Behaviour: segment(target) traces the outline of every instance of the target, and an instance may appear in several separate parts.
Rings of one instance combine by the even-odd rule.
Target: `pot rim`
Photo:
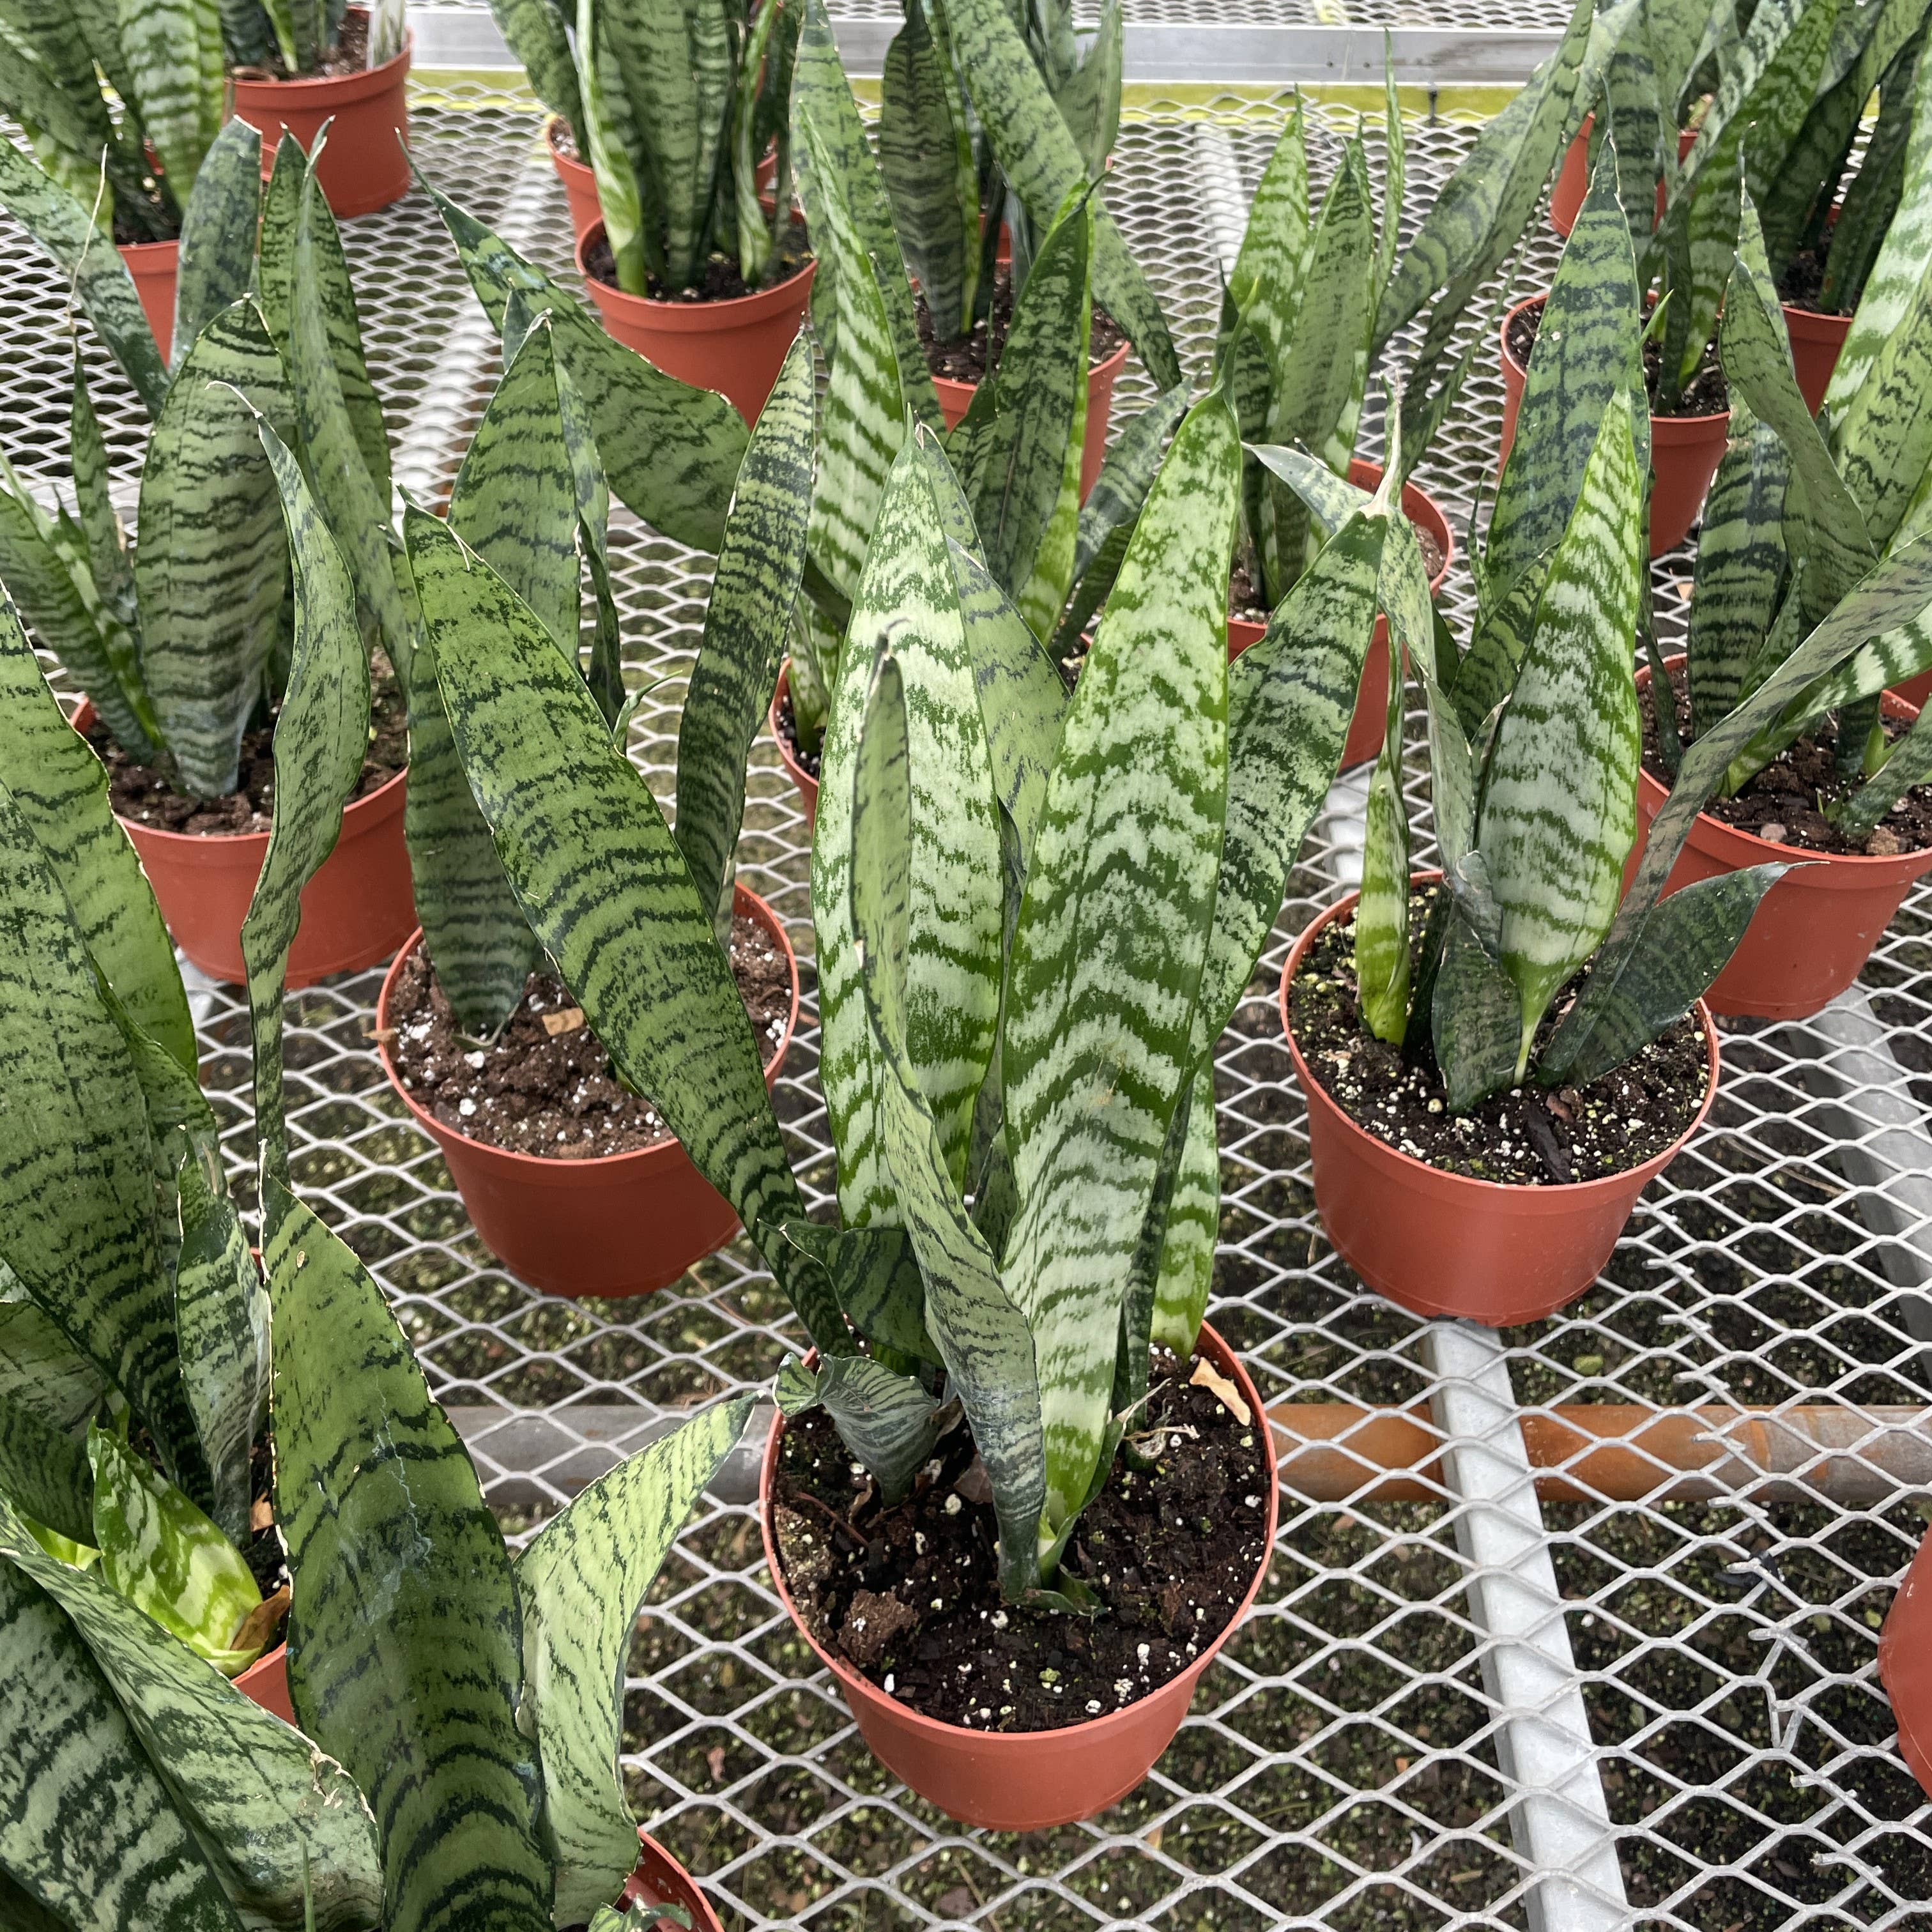
[[[556,146],[556,133],[565,126],[564,117],[553,112],[546,114],[542,127],[544,147],[560,171],[567,170],[580,172],[594,179],[594,168],[580,158],[563,154]]]
[[[1781,302],[1789,334],[1793,332],[1814,342],[1828,342],[1835,340],[1842,344],[1856,319],[1856,310],[1848,314],[1829,314]]]
[[[1694,826],[1707,830],[1708,846],[1734,845],[1735,850],[1721,854],[1741,866],[1798,860],[1792,877],[1813,868],[1842,868],[1841,882],[1849,883],[1856,878],[1862,886],[1874,884],[1880,872],[1912,878],[1932,866],[1932,847],[1896,854],[1814,853],[1767,841],[1700,810]],[[1888,688],[1882,693],[1882,715],[1911,722],[1918,716],[1918,709]],[[1670,795],[1670,789],[1640,764],[1639,774],[1642,796],[1654,812]],[[1650,666],[1638,664],[1634,676],[1640,694],[1648,690]],[[1674,669],[1686,662],[1686,654],[1680,652],[1666,659],[1666,668]],[[1808,886],[1825,883],[1822,870],[1816,878],[1802,881]]]
[[[1308,924],[1294,941],[1282,970],[1276,998],[1284,1034],[1307,1105],[1322,1105],[1367,1150],[1402,1170],[1409,1170],[1433,1192],[1474,1190],[1478,1198],[1485,1192],[1528,1205],[1540,1202],[1547,1212],[1564,1211],[1593,1192],[1607,1197],[1645,1186],[1674,1160],[1702,1126],[1714,1102],[1721,1077],[1719,1036],[1706,1003],[1701,998],[1692,1010],[1705,1037],[1708,1077],[1702,1100],[1690,1122],[1672,1143],[1639,1165],[1588,1180],[1544,1185],[1498,1182],[1436,1168],[1370,1133],[1354,1120],[1314,1076],[1303,1057],[1292,1029],[1288,991],[1304,956],[1320,931],[1354,908],[1360,898],[1359,890],[1346,894]],[[1442,872],[1433,869],[1412,872],[1410,888],[1440,882]]]
[[[968,1738],[998,1750],[1049,1738],[1076,1738],[1098,1748],[1102,1746],[1154,1700],[1184,1688],[1190,1701],[1192,1688],[1224,1646],[1244,1625],[1273,1562],[1280,1508],[1279,1468],[1271,1420],[1244,1364],[1229,1344],[1204,1318],[1197,1336],[1196,1352],[1210,1353],[1230,1375],[1252,1409],[1266,1460],[1268,1498],[1263,1552],[1255,1574],[1234,1616],[1214,1640],[1183,1671],[1122,1708],[1073,1724],[1048,1730],[984,1732],[930,1718],[872,1682],[845,1659],[825,1649],[800,1616],[787,1583],[772,1532],[772,1476],[785,1423],[783,1412],[776,1409],[760,1462],[758,1515],[766,1565],[784,1609],[820,1664],[829,1670],[847,1697],[889,1708],[894,1723],[926,1738]]]
[[[142,269],[159,268],[161,265],[158,258],[165,253],[178,257],[181,244],[179,236],[151,242],[114,244],[131,272],[139,272]]]
[[[799,298],[799,284],[815,274],[817,257],[809,256],[800,268],[780,281],[739,297],[719,301],[680,302],[634,295],[592,276],[586,264],[591,245],[604,237],[605,224],[601,216],[586,228],[575,244],[574,260],[586,292],[600,308],[608,306],[638,326],[675,334],[712,333],[760,322],[790,307]]]
[[[397,84],[409,71],[413,51],[413,31],[406,31],[401,50],[380,65],[346,74],[290,77],[286,79],[244,79],[230,72],[225,76],[236,103],[246,97],[250,106],[267,107],[278,100],[288,100],[296,106],[347,104],[376,96]],[[368,8],[353,4],[345,12],[368,14]]]
[[[1665,442],[1706,440],[1713,425],[1724,426],[1727,434],[1730,416],[1728,410],[1704,414],[1661,416],[1651,412],[1653,443],[1660,436]],[[1540,308],[1546,302],[1552,291],[1546,288],[1516,303],[1506,310],[1498,325],[1498,339],[1502,360],[1507,371],[1527,382],[1528,365],[1517,362],[1510,346],[1508,337],[1510,322],[1518,314],[1531,308]]]
[[[126,818],[117,812],[114,817],[130,836],[189,849],[243,848],[252,844],[265,852],[272,833],[250,832],[196,833],[182,832]],[[337,845],[352,833],[402,808],[408,770],[406,765],[373,791],[345,805]],[[97,716],[91,698],[84,697],[70,720],[74,729],[84,737]]]
[[[1115,379],[1124,368],[1133,346],[1130,340],[1123,341],[1117,350],[1097,364],[1090,361],[1088,374],[1090,390],[1097,378]],[[936,392],[944,397],[951,392],[955,399],[970,401],[980,386],[977,380],[970,382],[934,375],[932,377]]]
[[[403,1085],[392,1058],[388,1041],[379,1036],[388,1030],[388,1006],[401,966],[424,940],[420,925],[404,944],[386,971],[376,1006],[376,1049],[386,1077],[418,1124],[440,1143],[447,1138],[515,1167],[560,1177],[590,1174],[609,1175],[622,1162],[639,1168],[690,1159],[679,1138],[672,1136],[646,1147],[584,1159],[562,1160],[500,1147],[465,1133],[436,1118]],[[792,987],[790,1011],[783,1034],[764,1064],[767,1090],[781,1071],[796,1028],[800,1005],[800,980],[796,958],[782,922],[766,902],[740,883],[734,883],[738,907],[777,938],[784,956]]]

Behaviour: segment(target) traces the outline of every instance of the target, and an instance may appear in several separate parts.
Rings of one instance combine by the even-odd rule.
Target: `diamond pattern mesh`
[[[1540,1503],[1525,1465],[1512,1500],[1562,1593],[1540,1634],[1555,1687],[1538,1712],[1579,1697],[1597,1753],[1569,1852],[1514,1832],[1540,1779],[1520,1709],[1498,1704],[1504,1647],[1475,1610],[1496,1547],[1438,1442],[1400,1485],[1377,1468],[1370,1434],[1391,1412],[1442,1414],[1442,1335],[1362,1289],[1328,1247],[1313,1209],[1304,1124],[1273,1002],[1288,940],[1346,880],[1360,824],[1345,784],[1309,840],[1263,966],[1217,1054],[1224,1203],[1213,1315],[1271,1402],[1348,1406],[1340,1478],[1290,1487],[1262,1602],[1201,1688],[1192,1718],[1143,1789],[1094,1823],[1025,1838],[957,1829],[873,1762],[770,1588],[742,1460],[678,1544],[635,1636],[625,1768],[658,1834],[705,1880],[728,1924],[846,1931],[966,1922],[1013,1932],[1129,1925],[1238,1932],[1315,1917],[1337,1928],[1645,1922],[1708,1932],[1922,1922],[1932,1890],[1927,1807],[1897,1756],[1874,1666],[1877,1627],[1926,1515],[1910,1428],[1892,1477],[1785,1438],[1788,1453],[1691,1492],[1658,1460],[1646,1498],[1570,1447],[1544,1451]],[[1726,1028],[1725,1083],[1708,1130],[1650,1192],[1598,1286],[1564,1316],[1503,1335],[1495,1362],[1533,1436],[1569,1405],[1636,1403],[1826,1417],[1856,1437],[1861,1414],[1924,1411],[1931,1230],[1922,1112],[1932,1088],[1932,892],[1910,897],[1850,1000],[1814,1024]],[[377,972],[290,996],[288,1070],[297,1185],[371,1264],[470,1443],[508,1529],[527,1530],[666,1411],[770,1380],[795,1331],[770,1280],[741,1240],[654,1298],[610,1304],[547,1299],[506,1276],[473,1235],[439,1157],[386,1087],[369,1043]],[[429,492],[446,484],[495,374],[495,350],[426,200],[346,224],[374,374],[398,437],[400,480]],[[1210,342],[1225,247],[1278,123],[1233,104],[1140,112],[1124,132],[1109,194],[1198,373]],[[418,86],[414,132],[424,171],[550,268],[568,268],[568,224],[526,103]],[[806,974],[806,1011],[776,1096],[807,1193],[825,1200],[832,1172],[816,1060],[806,827],[771,745],[754,750],[742,875],[787,919]],[[631,681],[663,679],[634,724],[632,752],[662,794],[670,790],[677,709],[701,622],[708,563],[627,520],[614,532]],[[60,287],[15,229],[0,227],[0,447],[38,482],[59,481],[67,337]],[[1460,411],[1419,475],[1460,530],[1494,461],[1502,386],[1481,346]],[[202,1068],[244,1187],[251,1160],[244,1004],[220,987],[205,994]],[[1416,119],[1408,126],[1412,220],[1469,143],[1468,127]],[[90,343],[121,479],[131,488],[142,436],[139,412]],[[1686,557],[1657,568],[1666,634],[1681,632]],[[1519,286],[1546,285],[1556,244],[1540,226],[1527,242]],[[1312,158],[1325,182],[1353,116],[1322,118]],[[1614,1858],[1589,1865],[1591,1810],[1607,1816]],[[1469,580],[1459,565],[1444,596],[1466,626]],[[1550,1882],[1549,1858],[1579,1860],[1577,1887]],[[1136,368],[1116,409],[1150,393]]]

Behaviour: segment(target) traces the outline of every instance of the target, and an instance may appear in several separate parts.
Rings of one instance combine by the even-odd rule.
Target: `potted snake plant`
[[[140,487],[137,542],[130,544],[109,497],[106,457],[79,356],[74,363],[71,426],[75,509],[50,513],[11,471],[0,470],[0,575],[30,627],[87,695],[75,722],[111,767],[117,811],[141,855],[176,939],[194,964],[216,980],[246,980],[239,932],[269,844],[272,732],[288,675],[288,556],[281,506],[251,412],[258,411],[303,453],[337,528],[356,532],[356,585],[378,689],[376,722],[340,844],[314,883],[290,970],[296,986],[388,958],[414,923],[403,838],[408,626],[383,525],[389,488],[387,428],[363,364],[354,302],[336,232],[310,164],[286,141],[256,232],[260,188],[253,129],[233,122],[218,140],[225,208],[196,207],[212,243],[184,279],[176,310],[181,354],[158,400]]]
[[[1724,299],[1722,350],[1738,403],[1700,544],[1684,656],[1646,667],[1650,746],[1640,795],[1645,821],[1660,808],[1683,759],[1792,653],[1807,631],[1858,596],[1874,566],[1922,546],[1932,445],[1916,425],[1932,360],[1932,320],[1923,254],[1900,233],[1887,238],[1832,381],[1833,408],[1815,422],[1798,387],[1755,206],[1746,198],[1738,255]],[[1846,662],[1825,666],[1738,749],[1691,830],[1672,885],[1784,856],[1802,862],[1778,886],[1709,996],[1718,1012],[1797,1018],[1816,1012],[1854,980],[1913,880],[1932,866],[1932,729],[1888,688],[1932,666],[1932,614],[1922,609],[1867,640]]]
[[[808,305],[814,266],[793,204],[787,107],[801,15],[798,0],[735,1],[712,10],[687,10],[675,0],[581,0],[568,15],[551,0],[492,0],[499,23],[551,115],[546,138],[569,200],[584,286],[614,336],[673,376],[728,395],[748,422],[758,416]]]

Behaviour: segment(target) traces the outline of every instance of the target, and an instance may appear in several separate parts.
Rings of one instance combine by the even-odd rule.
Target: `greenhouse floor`
[[[966,1922],[1010,1932],[1118,1926],[1238,1932],[1312,1918],[1338,1928],[1678,1925],[1705,1932],[1932,1923],[1932,1814],[1898,1756],[1874,1666],[1877,1628],[1929,1513],[1932,1254],[1932,890],[1913,892],[1855,990],[1809,1024],[1726,1027],[1724,1082],[1708,1126],[1648,1194],[1601,1282],[1563,1317],[1502,1334],[1414,1319],[1360,1287],[1323,1238],[1310,1192],[1305,1123],[1274,1003],[1289,938],[1352,880],[1364,785],[1346,776],[1305,850],[1263,966],[1219,1052],[1223,1217],[1211,1320],[1241,1352],[1285,1432],[1282,1526],[1261,1604],[1202,1685],[1192,1718],[1143,1788],[1094,1823],[1024,1838],[957,1828],[880,1771],[773,1595],[750,1502],[761,1420],[678,1546],[634,1641],[626,1763],[641,1808],[734,1926],[880,1928]],[[742,1240],[648,1300],[574,1303],[537,1294],[499,1270],[472,1232],[440,1158],[384,1083],[370,1040],[378,971],[290,996],[289,1058],[296,1184],[371,1264],[471,1445],[507,1530],[526,1529],[676,1412],[729,1390],[767,1386],[796,1334],[772,1282]],[[446,487],[497,370],[496,348],[425,197],[345,226],[373,369],[397,439],[398,482],[432,498]],[[1108,194],[1198,374],[1250,190],[1280,124],[1282,100],[1148,102],[1140,92],[1123,128]],[[424,172],[548,268],[568,271],[568,220],[528,102],[447,80],[416,91],[413,136]],[[808,1192],[825,1202],[832,1172],[816,1059],[806,826],[772,745],[754,750],[741,874],[786,918],[806,973],[806,1010],[778,1096]],[[634,724],[633,754],[667,794],[681,693],[701,624],[709,563],[628,521],[615,532],[632,680],[662,680]],[[63,290],[15,229],[0,228],[0,447],[49,488],[67,414]],[[1463,404],[1418,474],[1460,532],[1495,456],[1502,399],[1491,307]],[[242,1184],[252,1168],[245,1005],[231,987],[202,995],[203,1082],[219,1098]],[[1407,127],[1411,223],[1471,140],[1467,122],[1412,118]],[[97,396],[130,494],[140,416],[97,352]],[[1681,634],[1689,563],[1679,555],[1656,568],[1666,638]],[[1539,220],[1515,275],[1522,291],[1548,284],[1557,244]],[[1311,152],[1324,184],[1354,111],[1322,107]],[[1466,627],[1471,584],[1459,561],[1444,598]],[[1150,393],[1136,370],[1116,409]]]

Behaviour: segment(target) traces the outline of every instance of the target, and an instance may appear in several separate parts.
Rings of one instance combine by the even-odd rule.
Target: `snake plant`
[[[348,7],[346,0],[218,0],[219,24],[230,66],[279,70],[278,77],[297,78],[316,75],[338,51]],[[406,8],[400,0],[368,0],[367,68],[380,65],[400,53],[404,41]]]
[[[618,286],[632,295],[669,294],[702,284],[706,260],[716,253],[730,256],[748,289],[758,289],[784,270],[796,228],[792,214],[788,103],[802,9],[794,0],[491,0],[493,12],[540,99],[568,126],[578,156],[592,169]],[[772,208],[760,206],[758,166],[776,142]]]

